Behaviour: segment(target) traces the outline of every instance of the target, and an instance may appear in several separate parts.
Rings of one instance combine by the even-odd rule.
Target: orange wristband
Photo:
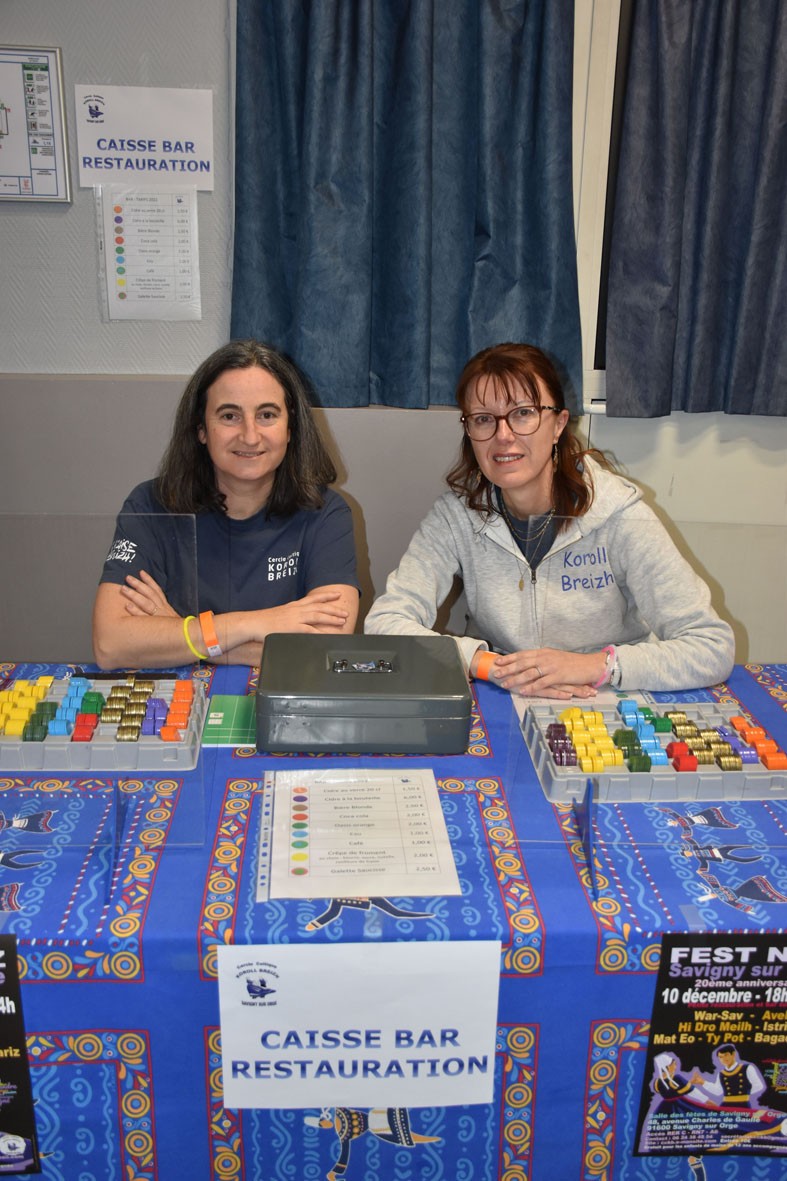
[[[489,680],[490,674],[493,666],[497,658],[497,654],[490,651],[482,651],[478,658],[476,670],[474,674],[476,679]]]
[[[199,614],[199,621],[206,647],[209,656],[215,658],[222,655],[222,649],[219,643],[215,627],[214,616],[213,611],[206,611]]]

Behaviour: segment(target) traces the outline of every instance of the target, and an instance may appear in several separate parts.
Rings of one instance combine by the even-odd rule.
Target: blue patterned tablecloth
[[[394,899],[404,918],[372,904],[328,913],[328,899],[255,903],[256,839],[264,773],[276,767],[309,765],[310,759],[262,757],[251,749],[205,748],[195,770],[170,778],[63,778],[7,775],[0,780],[0,927],[17,936],[24,1010],[44,1177],[73,1181],[177,1181],[182,1177],[228,1181],[530,1181],[695,1181],[701,1175],[687,1158],[632,1156],[662,931],[783,930],[787,913],[787,801],[598,805],[594,815],[595,884],[593,888],[573,807],[546,801],[533,769],[508,695],[483,683],[478,691],[468,754],[418,760],[435,771],[462,888],[461,898]],[[500,939],[501,982],[494,1103],[488,1106],[389,1110],[385,1118],[339,1107],[321,1110],[233,1111],[222,1107],[216,948],[220,943]],[[710,693],[721,709],[744,713],[787,742],[787,666],[746,666]],[[702,1161],[705,1181],[777,1181],[785,1167],[774,1159],[727,1156]],[[247,669],[204,672],[213,692],[254,692]],[[0,664],[0,685],[46,668]],[[697,872],[710,847],[739,853],[718,857],[703,876]],[[370,756],[351,765],[381,765]]]

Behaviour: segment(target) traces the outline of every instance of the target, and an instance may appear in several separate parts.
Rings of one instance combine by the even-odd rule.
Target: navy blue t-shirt
[[[147,571],[160,585],[172,607],[182,616],[208,610],[218,613],[271,608],[300,598],[316,587],[331,584],[358,585],[352,519],[349,506],[337,492],[325,488],[323,506],[316,510],[300,510],[290,517],[266,516],[265,508],[249,519],[237,520],[217,512],[177,515],[166,512],[157,500],[150,480],[133,489],[118,515],[115,534],[100,581],[123,584],[127,575]]]

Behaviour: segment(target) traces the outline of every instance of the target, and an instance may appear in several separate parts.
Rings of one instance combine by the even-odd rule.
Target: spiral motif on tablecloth
[[[46,953],[42,960],[42,970],[45,976],[53,980],[60,980],[65,979],[69,976],[73,969],[73,963],[70,956],[60,951]]]
[[[61,779],[45,779],[43,780],[37,780],[35,784],[36,792],[50,793],[63,791],[66,787],[66,782]],[[19,787],[19,781],[9,780],[0,780],[0,790],[10,790]]]
[[[213,1166],[214,1168],[214,1177],[218,1177],[226,1179],[239,1175],[241,1164],[239,1156],[235,1153],[227,1150],[222,1150],[214,1156]]]
[[[135,1120],[141,1119],[149,1113],[150,1109],[150,1099],[147,1093],[139,1089],[135,1089],[127,1092],[123,1095],[121,1103],[122,1112],[127,1118]]]
[[[217,978],[217,946],[214,942],[206,947],[202,960],[202,971],[204,976],[208,978]]]
[[[247,812],[250,809],[251,801],[248,795],[242,796],[235,796],[228,798],[225,809],[226,814],[236,815]]]
[[[515,838],[512,829],[508,826],[496,826],[489,829],[488,835],[491,840],[499,844],[514,843]]]
[[[91,1033],[86,1033],[74,1037],[72,1041],[72,1048],[75,1055],[82,1060],[87,1061],[93,1061],[101,1059],[104,1054],[104,1046],[101,1038]]]
[[[133,1155],[143,1159],[152,1154],[153,1150],[153,1138],[149,1133],[141,1129],[130,1131],[126,1138],[126,1145],[128,1149]]]
[[[118,979],[132,979],[139,975],[141,970],[141,964],[138,956],[128,951],[123,951],[117,953],[110,958],[110,973]]]
[[[511,925],[517,930],[523,933],[528,934],[535,932],[539,929],[539,919],[536,911],[519,911],[511,915]]]
[[[609,1148],[605,1144],[594,1141],[585,1154],[585,1167],[587,1172],[593,1175],[598,1175],[605,1174],[611,1162],[611,1156]]]
[[[453,793],[461,793],[465,791],[465,783],[463,779],[450,778],[439,780],[438,785],[440,790]]]
[[[138,1034],[131,1032],[125,1032],[118,1035],[116,1046],[119,1054],[125,1061],[140,1063],[143,1059],[146,1052],[146,1044],[144,1039]]]
[[[131,913],[116,917],[110,922],[109,927],[111,933],[118,938],[123,939],[130,937],[138,933],[140,929],[140,920],[138,914]]]
[[[625,944],[620,940],[614,940],[605,945],[600,954],[600,965],[603,970],[612,972],[621,971],[628,965],[628,951]]]
[[[601,1022],[595,1029],[593,1035],[593,1044],[599,1048],[606,1049],[619,1045],[624,1039],[626,1035],[624,1030],[617,1025],[611,1022]]]
[[[125,778],[119,781],[119,790],[125,794],[137,794],[143,790],[145,785],[142,780],[138,779]]]
[[[224,874],[215,873],[210,876],[208,886],[210,892],[217,894],[226,894],[234,891],[235,882]]]
[[[215,850],[215,859],[219,864],[224,865],[230,864],[236,861],[240,854],[238,847],[234,842],[225,840],[219,843]]]
[[[147,848],[157,848],[164,844],[166,834],[162,828],[158,827],[150,827],[141,831],[139,839],[141,844]]]
[[[616,1068],[614,1063],[607,1059],[601,1059],[592,1064],[589,1074],[589,1078],[590,1082],[595,1089],[606,1087],[616,1079]]]
[[[517,1149],[520,1153],[527,1148],[531,1140],[532,1132],[530,1125],[523,1120],[514,1120],[507,1123],[505,1129],[505,1138],[507,1142]]]
[[[516,950],[511,957],[511,965],[513,970],[518,974],[526,975],[537,971],[541,965],[541,958],[538,949],[530,947],[523,947]]]
[[[177,793],[179,789],[179,782],[175,780],[156,780],[156,793],[159,797],[166,798],[171,796]],[[140,787],[144,786],[140,783]]]
[[[515,1109],[525,1107],[531,1103],[533,1098],[532,1088],[529,1084],[521,1082],[516,1082],[507,1087],[504,1094],[504,1104]]]
[[[607,896],[598,898],[593,904],[593,907],[596,912],[606,917],[617,915],[620,911],[620,904],[612,897]]]
[[[156,861],[151,855],[143,854],[135,857],[129,864],[129,872],[135,876],[141,878],[149,877],[153,872],[156,866]]]
[[[500,1176],[501,1181],[529,1181],[530,1174],[524,1164],[520,1163],[512,1163],[510,1166],[504,1169]]]
[[[508,1049],[514,1054],[520,1057],[527,1055],[534,1045],[534,1034],[530,1027],[522,1026],[518,1026],[508,1031],[505,1044]]]
[[[150,824],[163,824],[168,823],[171,817],[171,810],[163,808],[151,808],[146,815],[146,822]]]
[[[247,795],[254,789],[254,783],[250,780],[239,779],[231,781],[228,785],[228,796],[225,805],[225,810],[229,810],[231,801],[233,796],[237,796],[243,794]]]
[[[651,971],[657,971],[660,965],[661,951],[661,946],[660,942],[656,942],[644,948],[641,957],[641,962],[644,968]]]
[[[225,901],[214,901],[207,905],[204,912],[205,918],[213,922],[221,923],[231,918],[234,912],[233,906],[229,903]]]
[[[522,868],[520,858],[509,852],[503,852],[494,857],[494,863],[495,869],[501,874],[507,876],[516,876],[520,874]]]

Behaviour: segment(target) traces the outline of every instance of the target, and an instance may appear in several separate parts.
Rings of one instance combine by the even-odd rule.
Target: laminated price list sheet
[[[270,898],[285,898],[459,895],[460,887],[434,776],[430,769],[343,771],[339,770],[276,772],[274,782],[270,877]]]

